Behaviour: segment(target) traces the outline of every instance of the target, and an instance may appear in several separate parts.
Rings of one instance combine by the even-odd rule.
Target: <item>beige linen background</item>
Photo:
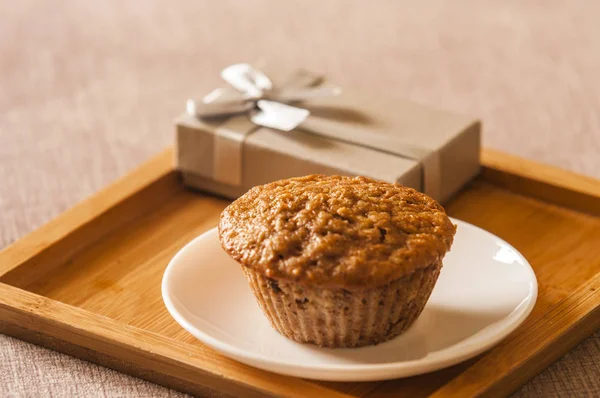
[[[421,2],[287,1],[25,1],[0,0],[0,246],[5,246],[85,198],[172,142],[172,120],[183,108],[185,98],[204,94],[217,83],[218,70],[227,64],[264,57],[283,67],[302,66],[333,75],[338,83],[479,116],[484,122],[484,145],[600,178],[600,1],[425,1]],[[175,392],[0,335],[0,396],[28,397],[43,396],[182,396]],[[600,336],[598,332],[517,392],[517,396],[600,396]]]

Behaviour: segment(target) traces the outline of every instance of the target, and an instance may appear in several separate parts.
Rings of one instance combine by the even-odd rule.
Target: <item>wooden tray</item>
[[[451,215],[482,227],[510,242],[527,257],[536,271],[540,289],[536,307],[527,321],[499,345],[479,357],[454,367],[419,377],[381,382],[351,383],[321,383],[277,375],[246,366],[224,357],[204,346],[176,324],[164,308],[160,292],[160,282],[165,267],[175,252],[195,236],[216,225],[220,211],[227,205],[226,201],[211,196],[188,192],[182,186],[172,164],[173,150],[167,150],[127,176],[6,249],[0,253],[0,332],[101,364],[176,389],[199,395],[219,392],[234,396],[300,396],[323,397],[364,396],[445,396],[504,395],[513,391],[600,326],[600,182],[570,173],[490,151],[483,151],[484,167],[480,176],[446,206]]]

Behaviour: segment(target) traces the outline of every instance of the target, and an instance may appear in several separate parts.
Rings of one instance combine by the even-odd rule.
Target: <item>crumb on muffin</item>
[[[219,232],[222,248],[241,264],[268,278],[321,287],[339,287],[352,290],[382,286],[420,269],[440,261],[451,247],[456,229],[441,206],[435,200],[411,188],[362,177],[311,175],[274,182],[253,188],[226,208],[220,217]]]

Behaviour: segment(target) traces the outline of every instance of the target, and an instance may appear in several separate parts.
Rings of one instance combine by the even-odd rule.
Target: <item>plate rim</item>
[[[474,357],[498,344],[507,337],[526,320],[534,308],[538,298],[538,285],[535,273],[528,260],[513,246],[501,238],[484,229],[464,221],[450,217],[453,223],[475,229],[508,246],[519,256],[530,277],[528,295],[504,318],[485,332],[485,336],[477,338],[478,332],[468,338],[473,340],[464,340],[435,352],[435,356],[404,361],[380,363],[324,364],[318,367],[286,360],[288,358],[275,358],[255,353],[224,342],[199,328],[187,319],[177,308],[169,292],[168,285],[169,278],[183,254],[196,245],[198,241],[206,239],[212,234],[216,233],[217,227],[207,230],[184,245],[167,264],[161,283],[161,292],[164,304],[172,318],[189,333],[206,345],[228,357],[250,366],[277,373],[316,380],[339,381],[371,381],[413,376],[449,367]],[[509,319],[508,324],[504,323]]]

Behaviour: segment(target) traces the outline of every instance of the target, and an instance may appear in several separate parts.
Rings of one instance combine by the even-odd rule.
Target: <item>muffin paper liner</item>
[[[408,329],[420,315],[431,293],[439,275],[442,265],[441,261],[430,265],[380,287],[356,290],[348,290],[341,288],[311,287],[292,282],[270,279],[246,267],[242,266],[250,285],[259,305],[273,327],[281,334],[299,343],[310,343],[329,348],[347,348],[378,344],[396,337]]]

